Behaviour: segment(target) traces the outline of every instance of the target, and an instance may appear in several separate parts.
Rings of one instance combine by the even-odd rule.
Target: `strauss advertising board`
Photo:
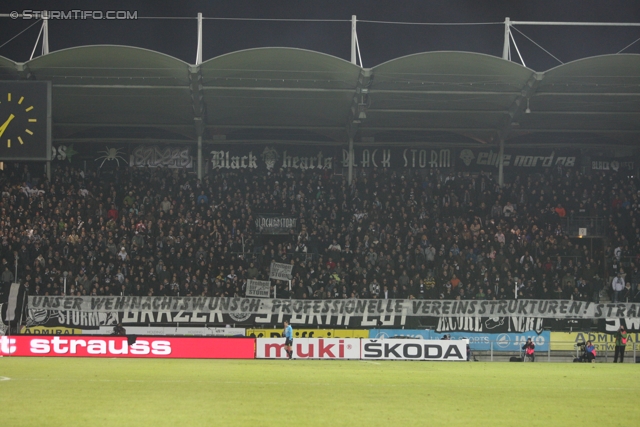
[[[78,357],[154,358],[192,358],[215,359],[254,359],[255,340],[251,338],[199,338],[145,337],[130,341],[127,337],[97,337],[25,336],[0,336],[0,355],[5,356]]]

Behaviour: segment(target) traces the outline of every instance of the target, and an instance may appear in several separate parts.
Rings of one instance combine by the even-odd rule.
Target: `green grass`
[[[637,425],[640,419],[640,365],[628,364],[480,363],[416,362],[186,360],[11,358],[0,358],[0,376],[11,378],[0,382],[0,418],[4,426],[284,426],[430,426],[434,425],[485,426],[616,426]]]

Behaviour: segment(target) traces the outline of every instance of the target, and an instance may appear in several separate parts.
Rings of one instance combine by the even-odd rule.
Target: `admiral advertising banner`
[[[77,337],[43,336],[39,337],[27,336],[1,336],[0,341],[0,355],[5,356],[83,357],[150,358],[192,358],[215,359],[254,359],[255,339],[249,338],[173,338],[169,337],[157,338],[139,338],[130,343],[127,337]]]
[[[424,340],[400,339],[361,339],[361,360],[412,360],[445,361],[467,361],[467,349],[466,351],[467,340],[434,340],[430,341]]]
[[[347,338],[343,339],[331,338],[294,338],[292,347],[294,359],[360,359],[360,339]],[[256,338],[256,359],[270,358],[283,359],[287,358],[286,352],[284,348],[284,338]]]
[[[386,315],[443,317],[495,317],[507,316],[541,318],[576,318],[580,319],[637,317],[640,312],[640,303],[616,303],[600,304],[582,301],[566,300],[506,300],[484,301],[428,300],[389,299],[385,300],[368,299],[314,300],[291,300],[279,299],[207,297],[79,297],[67,296],[63,297],[29,296],[28,301],[29,309],[62,309],[74,312],[83,312],[94,313],[120,311],[139,311],[153,313],[165,313],[171,311],[180,311],[196,313],[209,313],[274,315],[349,316]],[[288,264],[271,263],[271,278],[288,280],[292,266]]]
[[[265,281],[249,279],[247,280],[245,296],[249,297],[255,297],[268,298],[270,295],[271,281]]]
[[[595,332],[551,332],[550,336],[551,342],[551,350],[576,350],[576,343],[585,343],[590,340],[596,348],[599,357],[603,357],[606,351],[610,356],[614,356],[615,346],[615,338],[613,333]],[[636,351],[640,350],[640,346],[637,345],[640,334],[636,332],[628,333],[628,338],[626,346],[626,351],[633,351],[634,346],[636,346]]]
[[[291,231],[295,231],[297,228],[297,219],[295,218],[278,216],[274,216],[259,214],[255,221],[256,231],[258,234],[271,235],[288,235]]]

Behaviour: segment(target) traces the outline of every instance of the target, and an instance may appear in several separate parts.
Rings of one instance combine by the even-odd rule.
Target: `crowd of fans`
[[[329,171],[271,170],[213,170],[201,181],[185,170],[126,168],[113,171],[83,171],[64,164],[55,165],[51,183],[24,164],[0,173],[1,202],[0,233],[1,281],[12,282],[17,259],[18,279],[35,295],[118,295],[243,296],[246,279],[268,280],[271,261],[294,264],[290,290],[287,282],[272,281],[278,298],[363,298],[506,299],[521,298],[598,300],[601,289],[612,290],[612,277],[622,277],[624,287],[610,296],[620,301],[639,301],[640,272],[634,255],[640,253],[640,209],[638,180],[611,172],[586,174],[567,168],[549,168],[541,173],[517,174],[500,187],[492,173],[466,174],[435,170],[419,173],[406,170],[358,169],[353,185]],[[566,232],[567,218],[598,217],[606,224],[607,243],[570,238]],[[273,213],[298,218],[298,227],[286,236],[257,235],[254,220],[259,213]]]

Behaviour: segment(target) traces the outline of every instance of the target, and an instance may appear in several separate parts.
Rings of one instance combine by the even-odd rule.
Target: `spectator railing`
[[[571,215],[569,215],[567,219],[566,232],[571,237],[604,237],[606,230],[606,224],[603,217],[586,217]],[[580,234],[581,229],[586,229],[586,234],[584,235]]]
[[[536,350],[536,362],[542,361],[549,362],[561,362],[572,361],[583,356],[582,349],[575,342],[571,341],[561,342],[553,340],[552,347],[564,346],[562,347],[573,347],[573,350],[559,350],[550,348],[544,351]],[[524,358],[524,353],[523,349],[512,351],[497,350],[500,348],[497,341],[490,341],[490,350],[472,350],[473,357],[480,361],[505,361],[512,357]],[[612,343],[596,343],[597,349],[596,363],[608,363],[613,362],[615,345]],[[637,363],[640,350],[640,343],[633,343],[626,346],[625,355],[625,363]]]

